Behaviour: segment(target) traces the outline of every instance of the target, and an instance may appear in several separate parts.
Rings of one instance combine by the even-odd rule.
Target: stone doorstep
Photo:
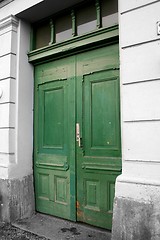
[[[39,236],[44,237],[51,240],[64,240],[68,239],[81,240],[111,240],[111,232],[101,229],[84,224],[76,223],[67,220],[61,219],[54,217],[38,213],[37,213],[30,218],[29,218],[18,221],[12,224],[14,226],[21,229],[35,234]]]

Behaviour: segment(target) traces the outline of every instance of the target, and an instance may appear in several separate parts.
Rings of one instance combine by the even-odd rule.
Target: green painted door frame
[[[114,194],[114,184],[116,178],[121,172],[120,119],[119,88],[119,59],[117,38],[114,37],[103,41],[99,40],[93,44],[88,38],[88,44],[84,44],[83,48],[76,47],[74,51],[65,51],[61,56],[57,53],[40,57],[40,52],[36,51],[30,54],[30,58],[31,62],[35,63],[35,101],[34,124],[34,166],[36,201],[36,209],[39,211],[75,221],[79,221],[86,222],[93,225],[111,229],[112,209]]]

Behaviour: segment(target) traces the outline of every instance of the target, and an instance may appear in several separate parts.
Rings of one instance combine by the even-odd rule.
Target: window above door
[[[31,50],[35,50],[56,44],[80,36],[85,35],[91,32],[97,31],[98,29],[107,28],[118,24],[118,0],[111,0],[107,1],[103,0],[89,0],[87,1],[83,1],[83,3],[76,5],[58,13],[53,15],[46,19],[44,19],[33,24],[32,39],[32,43]]]

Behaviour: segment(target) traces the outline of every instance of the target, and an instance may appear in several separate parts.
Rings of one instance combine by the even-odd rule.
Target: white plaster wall
[[[16,56],[12,54],[7,54],[0,58],[0,79],[11,78],[9,77],[13,78],[16,78]]]
[[[143,6],[154,3],[154,2],[156,3],[160,1],[158,0],[128,0],[130,1],[126,0],[119,0],[119,12],[122,13],[126,12],[127,11],[132,11],[134,10],[142,7],[143,9]]]
[[[14,139],[15,133],[15,129],[7,128],[1,128],[0,132],[1,140],[0,149],[0,153],[8,155],[11,154],[13,154],[15,151]]]
[[[11,16],[0,21],[0,47],[0,63],[0,87],[3,93],[0,99],[0,178],[8,178],[9,176],[8,174],[9,164],[15,162],[15,96],[16,74],[16,55],[17,49],[16,51],[17,31],[18,21]]]
[[[29,52],[30,44],[30,26],[24,22],[12,16],[10,16],[0,21],[0,46],[3,46],[0,49],[0,87],[3,92],[2,96],[0,99],[0,178],[21,178],[32,173],[32,159],[33,137],[33,67],[28,62],[28,58],[27,53]]]
[[[123,144],[124,152],[123,156],[123,160],[148,161],[153,161],[153,165],[155,160],[156,161],[160,163],[160,150],[159,146],[160,132],[160,121],[150,121],[146,120],[148,121],[132,122],[127,122],[123,124],[123,138],[124,136]],[[152,174],[153,174],[154,177],[154,171]]]
[[[16,54],[16,32],[12,32],[12,35],[11,33],[11,29],[7,29],[7,31],[1,30],[1,34],[0,37],[1,35],[0,41],[1,45],[0,50],[0,56],[6,55],[6,53],[10,53],[11,52],[15,54]],[[13,36],[14,34],[14,38]]]
[[[9,173],[10,178],[27,176],[32,173],[32,166],[33,160],[32,162],[33,139],[33,84],[34,86],[33,79],[33,66],[28,63],[28,58],[27,53],[29,52],[30,44],[30,25],[20,20],[19,23],[18,35],[17,50],[17,76],[16,83],[17,81],[16,90],[16,136],[15,140],[16,144],[16,162],[10,166]]]
[[[146,200],[153,196],[157,188],[160,184],[160,149],[159,145],[160,133],[160,52],[160,37],[157,33],[157,23],[160,19],[159,11],[160,9],[160,2],[152,0],[119,0],[119,12],[120,34],[120,59],[121,98],[122,137],[122,175],[117,178],[116,189],[116,197],[126,197],[136,199],[142,198]],[[151,193],[150,190],[150,186],[153,185]]]
[[[158,184],[155,180],[152,185],[151,183],[150,185],[150,181],[145,181],[144,179],[140,178],[140,179],[137,178],[138,181],[139,179],[139,184],[135,181],[135,178],[128,177],[130,178],[124,177],[123,179],[119,178],[119,180],[117,184],[117,194],[119,198],[123,198],[129,199],[134,201],[135,199],[139,202],[145,202],[145,203],[149,202],[158,204],[159,203],[160,189],[159,182]],[[157,205],[157,212],[155,213],[159,213],[159,205]],[[128,182],[128,184],[125,183]],[[155,206],[156,208],[156,205]],[[144,210],[145,212],[145,209]],[[159,227],[159,224],[158,225]]]
[[[148,42],[150,43],[135,46],[126,48],[125,49],[121,49],[121,59],[122,63],[121,68],[123,79],[122,78],[123,84],[127,83],[144,81],[153,80],[159,79],[160,75],[160,67],[159,69],[160,61],[160,50],[159,52],[160,41],[158,40],[154,42]]]
[[[15,15],[45,0],[15,0],[10,3],[0,8],[0,87],[3,91],[2,97],[0,100],[0,178],[21,178],[32,173],[32,168],[33,160],[32,162],[33,139],[33,67],[28,62],[27,54],[30,48],[30,32],[31,30],[29,25],[21,20],[15,18],[14,15]]]
[[[9,103],[9,102],[13,104],[15,103],[15,99],[16,95],[15,90],[15,79],[10,78],[6,78],[8,79],[2,80],[1,79],[0,86],[3,91],[3,94],[0,100],[1,105],[2,104]]]
[[[121,39],[123,44],[122,47],[124,46],[136,44],[155,40],[160,39],[160,37],[157,33],[157,28],[156,24],[159,18],[159,14],[160,2],[157,2],[152,5],[148,5],[138,9],[121,15],[121,28],[122,34]],[[126,33],[127,32],[129,33],[127,37],[126,38],[124,33],[122,32]],[[153,7],[153,5],[155,6],[157,7]],[[151,18],[148,16],[152,16]]]
[[[14,130],[15,124],[15,104],[7,103],[5,104],[1,104],[0,109],[0,128],[13,128]]]
[[[123,169],[123,173],[125,177],[126,178],[130,179],[130,182],[133,178],[135,182],[138,179],[139,182],[144,182],[149,183],[153,185],[156,183],[160,184],[159,183],[159,181],[157,180],[159,177],[159,163],[155,161],[153,165],[153,162],[151,161],[145,161],[147,162],[141,161],[135,161],[127,160],[129,161],[124,161]],[[152,174],[154,171],[154,175]]]
[[[156,80],[158,81],[150,81],[144,82],[142,81],[137,84],[130,84],[126,85],[123,89],[122,96],[123,94],[123,110],[124,114],[123,115],[123,119],[125,122],[130,121],[142,120],[147,121],[148,119],[153,120],[159,120],[160,118],[160,110],[159,106],[156,102],[160,102],[160,80]]]

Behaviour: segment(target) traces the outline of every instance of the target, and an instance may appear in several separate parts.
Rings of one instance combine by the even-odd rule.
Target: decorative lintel
[[[96,0],[95,2],[97,17],[97,29],[101,28],[102,27],[102,23],[101,12],[101,6],[99,0]]]
[[[71,11],[72,23],[72,35],[73,37],[77,35],[76,19],[75,12],[74,10],[73,10]]]
[[[63,56],[62,55],[74,53],[78,50],[79,51],[83,48],[91,46],[98,44],[102,44],[108,42],[114,41],[114,39],[117,43],[119,34],[118,27],[118,25],[115,25],[115,26],[107,28],[102,28],[92,33],[89,33],[85,35],[79,36],[75,36],[75,37],[60,43],[50,44],[52,45],[43,48],[31,51],[28,55],[29,57],[29,62],[33,62],[35,63],[38,61],[44,60],[45,59],[57,57],[59,55]]]
[[[1,20],[0,21],[0,31],[1,31],[10,27],[11,27],[12,32],[13,31],[17,31],[17,28],[19,23],[18,19],[13,15],[11,15]]]
[[[55,25],[52,18],[51,20],[50,18],[50,24],[51,34],[51,38],[49,44],[50,45],[54,43],[55,43]]]

